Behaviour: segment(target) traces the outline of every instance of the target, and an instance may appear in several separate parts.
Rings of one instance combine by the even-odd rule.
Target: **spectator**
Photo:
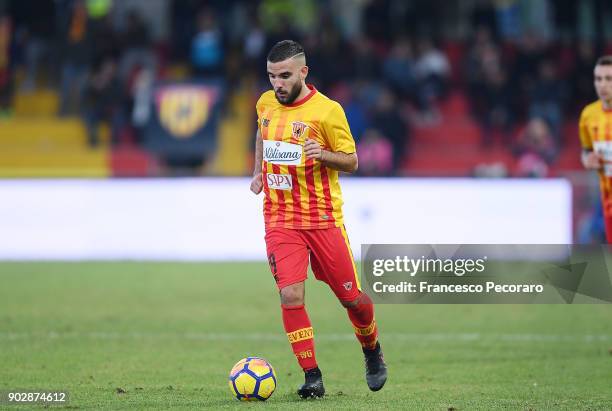
[[[21,0],[10,2],[11,14],[15,20],[16,29],[19,33],[20,47],[23,51],[23,57],[25,65],[25,77],[21,85],[21,89],[26,92],[30,92],[36,89],[39,78],[41,63],[46,62],[47,74],[51,74],[57,69],[53,41],[56,31],[54,15],[55,17],[56,2],[51,0],[45,0],[31,1]]]
[[[429,100],[438,99],[446,94],[449,83],[449,78],[451,73],[449,61],[445,54],[435,47],[433,41],[428,37],[420,37],[417,41],[417,58],[415,64],[415,73],[418,80],[422,85],[424,95]]]
[[[330,21],[329,23],[322,23],[322,28],[319,32],[319,47],[317,47],[316,53],[320,59],[315,69],[321,82],[320,87],[325,90],[329,88],[333,83],[343,79],[345,73],[349,72],[349,67],[351,63],[348,53],[343,52],[346,48],[343,42],[339,31],[334,28]],[[334,61],[334,64],[329,64],[330,61]]]
[[[347,51],[351,57],[352,61],[349,67],[348,76],[352,79],[358,81],[370,81],[379,77],[381,74],[380,58],[376,54],[372,42],[366,37],[359,36],[351,40],[351,47]]]
[[[467,90],[472,114],[480,126],[483,146],[492,142],[492,130],[495,124],[501,122],[506,123],[508,107],[503,104],[510,104],[503,99],[510,99],[510,90],[506,88],[507,76],[502,66],[501,50],[493,40],[490,30],[487,26],[481,26],[476,29],[472,45],[468,52],[464,67],[464,75],[467,85]]]
[[[417,77],[416,66],[411,43],[407,38],[401,38],[395,42],[389,54],[383,64],[383,72],[385,80],[390,87],[398,91],[402,99],[407,99],[413,102],[421,112],[428,111],[428,102],[418,81]]]
[[[575,112],[579,112],[582,108],[596,99],[593,89],[593,63],[596,59],[595,50],[591,42],[583,40],[579,42],[576,48],[576,57],[574,66],[570,74],[570,79],[569,83],[572,87],[572,94],[571,103]]]
[[[110,14],[107,14],[96,19],[90,17],[92,38],[91,43],[96,45],[93,51],[92,64],[102,61],[107,58],[114,58],[118,59],[121,53],[119,49],[121,45],[122,40],[113,26]]]
[[[551,128],[543,118],[535,117],[530,120],[525,128],[520,134],[514,150],[514,154],[517,159],[517,166],[516,175],[522,177],[538,177],[540,178],[549,176],[549,167],[553,162],[556,156],[557,151],[554,140],[553,134]]]
[[[13,86],[12,47],[12,33],[13,35],[11,17],[3,13],[0,17],[0,117],[11,116],[11,105],[13,93]]]
[[[568,98],[568,90],[564,82],[558,79],[555,64],[550,60],[543,60],[540,64],[538,70],[538,75],[531,92],[530,99],[529,113],[530,117],[540,117],[547,121],[551,128],[552,134],[557,142],[560,140],[563,110]]]
[[[133,74],[133,70],[139,66],[155,73],[157,69],[157,64],[156,57],[151,48],[151,42],[149,30],[144,20],[136,10],[128,12],[126,29],[122,36],[122,40],[121,44],[122,54],[119,64],[119,78],[124,82]]]
[[[116,144],[118,141],[119,132],[124,123],[123,102],[123,91],[118,76],[117,64],[115,60],[111,58],[107,58],[95,69],[88,80],[85,90],[84,109],[83,114],[87,129],[89,146],[93,148],[97,147],[100,142],[98,130],[101,123],[106,122],[110,123],[112,144]]]
[[[523,35],[521,40],[518,44],[518,48],[516,58],[511,73],[512,74],[511,81],[515,86],[515,92],[519,97],[523,101],[528,98],[537,78],[539,69],[541,64],[546,58],[547,48],[544,40],[532,32],[528,32]]]
[[[393,149],[393,170],[397,170],[405,153],[408,140],[408,128],[404,120],[399,111],[396,98],[392,92],[388,89],[383,89],[378,98],[377,103],[372,118],[372,126],[388,139],[392,145]]]
[[[74,113],[78,110],[92,58],[91,29],[84,0],[76,0],[72,5],[67,23],[60,37],[64,45],[63,52],[63,60],[61,72],[60,101],[60,115],[66,115]]]
[[[198,16],[198,32],[192,40],[191,49],[191,61],[194,72],[197,76],[221,76],[223,72],[224,51],[223,38],[221,31],[217,24],[214,13],[210,10],[204,10]]]
[[[370,126],[369,118],[368,118],[366,106],[356,97],[353,87],[346,83],[340,83],[330,90],[330,97],[341,104],[345,112],[345,114],[355,141],[358,143],[360,141],[361,137]]]
[[[264,48],[266,44],[266,34],[262,29],[256,16],[253,16],[251,20],[251,25],[245,34],[243,47],[245,59],[249,67],[259,65],[264,52]]]
[[[144,69],[139,71],[135,77],[133,84],[131,96],[132,103],[131,106],[131,122],[138,136],[141,137],[142,130],[146,125],[151,115],[151,102],[153,99],[153,92],[155,76],[151,71]]]
[[[372,0],[363,8],[362,21],[362,27],[367,37],[377,44],[385,44],[389,42],[391,35],[389,28],[390,27],[391,3],[389,0]]]
[[[360,141],[357,146],[357,150],[359,158],[359,175],[366,176],[388,176],[394,174],[393,146],[377,129],[367,129],[364,133]]]
[[[482,129],[482,141],[483,145],[488,146],[493,142],[494,132],[501,132],[504,139],[508,139],[515,117],[512,101],[513,99],[513,91],[506,72],[502,67],[496,65],[486,68],[483,87],[482,91],[483,95],[483,104],[477,113],[477,117]]]

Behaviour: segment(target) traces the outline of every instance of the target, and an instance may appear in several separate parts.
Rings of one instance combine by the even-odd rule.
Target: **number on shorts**
[[[277,273],[277,267],[275,257],[273,253],[271,253],[268,258],[269,260],[269,264],[272,270],[272,273],[275,274]]]

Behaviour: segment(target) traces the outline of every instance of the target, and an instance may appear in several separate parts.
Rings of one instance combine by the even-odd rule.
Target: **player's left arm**
[[[325,149],[316,141],[312,139],[307,139],[304,148],[307,158],[314,158],[319,160],[323,165],[336,170],[354,174],[358,167],[358,160],[356,152],[356,148],[345,113],[340,104],[334,102],[331,108],[320,122],[321,126],[321,136],[325,142]]]
[[[304,151],[307,158],[317,159],[324,165],[333,169],[349,173],[354,173],[358,167],[358,159],[356,153],[333,152],[322,148],[317,141],[307,138],[304,147]]]

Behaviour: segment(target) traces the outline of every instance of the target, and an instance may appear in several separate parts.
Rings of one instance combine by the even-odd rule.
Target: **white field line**
[[[188,333],[180,332],[175,333],[163,332],[142,332],[138,331],[120,332],[93,331],[89,332],[66,332],[62,331],[38,332],[22,332],[0,331],[0,341],[41,340],[81,339],[102,340],[188,340],[211,341],[286,341],[286,336],[280,332],[276,334],[262,333],[206,333],[192,332]],[[612,335],[592,335],[548,334],[494,334],[472,333],[383,333],[382,335],[385,341],[440,342],[470,342],[487,341],[510,342],[553,342],[563,343],[568,342],[591,343],[612,341]],[[315,332],[315,339],[323,341],[338,341],[353,340],[355,335],[348,333],[319,333]]]

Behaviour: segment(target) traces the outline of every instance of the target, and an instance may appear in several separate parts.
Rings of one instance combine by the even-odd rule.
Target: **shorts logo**
[[[301,140],[305,133],[308,128],[308,125],[304,123],[300,122],[292,122],[292,139],[294,139],[298,141],[298,142]]]
[[[342,285],[344,286],[345,290],[350,291],[352,288],[353,283],[351,282],[346,282]]]
[[[291,175],[287,174],[266,174],[267,184],[270,189],[285,190],[292,190],[292,179]]]
[[[314,338],[313,337],[313,330],[314,329],[312,327],[304,328],[288,333],[287,332],[288,339],[291,344],[301,341]]]
[[[271,253],[268,258],[270,267],[274,276],[275,281],[278,283],[279,280],[277,274],[277,266],[275,256],[273,253]]]

